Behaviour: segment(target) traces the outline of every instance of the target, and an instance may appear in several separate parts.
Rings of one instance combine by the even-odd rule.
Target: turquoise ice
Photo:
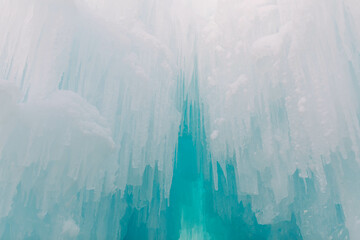
[[[222,239],[308,239],[360,239],[360,3],[355,0],[78,0],[0,0],[0,239],[8,240],[17,239]]]

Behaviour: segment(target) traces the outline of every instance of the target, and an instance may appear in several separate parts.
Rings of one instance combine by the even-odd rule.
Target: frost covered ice
[[[356,0],[85,0],[0,0],[0,239],[298,239],[360,239],[360,83],[360,2]]]

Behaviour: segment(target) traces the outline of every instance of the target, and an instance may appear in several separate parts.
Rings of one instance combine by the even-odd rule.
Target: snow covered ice
[[[360,1],[353,0],[0,0],[0,239],[171,239],[308,239],[358,240],[360,234]]]

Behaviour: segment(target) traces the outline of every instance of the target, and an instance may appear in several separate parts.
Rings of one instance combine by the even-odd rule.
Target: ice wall
[[[359,8],[352,3],[344,1],[242,1],[237,3],[225,1],[219,7],[218,12],[204,29],[203,49],[204,59],[211,60],[203,65],[203,91],[209,110],[208,133],[214,166],[219,161],[224,169],[227,159],[232,158],[237,167],[238,192],[254,195],[262,195],[260,186],[264,180],[272,191],[273,199],[268,202],[269,198],[254,203],[253,207],[258,213],[258,220],[263,223],[271,222],[277,216],[279,203],[290,196],[291,181],[288,177],[296,171],[302,179],[313,179],[317,193],[322,200],[318,200],[320,205],[304,207],[303,211],[297,219],[302,221],[303,229],[310,227],[303,222],[323,221],[326,215],[316,216],[307,208],[329,208],[324,201],[334,201],[343,207],[347,221],[347,226],[352,236],[358,236],[357,218],[358,214],[354,209],[359,197],[359,191],[353,187],[359,178],[354,173],[358,167],[359,148],[358,136],[359,132],[358,107],[359,52],[358,29],[355,21]],[[303,237],[314,238],[322,224],[308,233],[302,232]],[[315,238],[325,239],[329,236],[323,235]],[[331,237],[341,239],[338,235]]]
[[[359,148],[360,4],[353,0],[207,0],[134,0],[0,0],[0,134],[0,239],[360,239],[360,187]]]

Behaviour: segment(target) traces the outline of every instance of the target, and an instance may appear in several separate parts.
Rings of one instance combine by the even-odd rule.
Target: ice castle
[[[0,240],[58,240],[62,239],[97,240],[298,240],[360,240],[360,1],[356,0],[0,0]]]

